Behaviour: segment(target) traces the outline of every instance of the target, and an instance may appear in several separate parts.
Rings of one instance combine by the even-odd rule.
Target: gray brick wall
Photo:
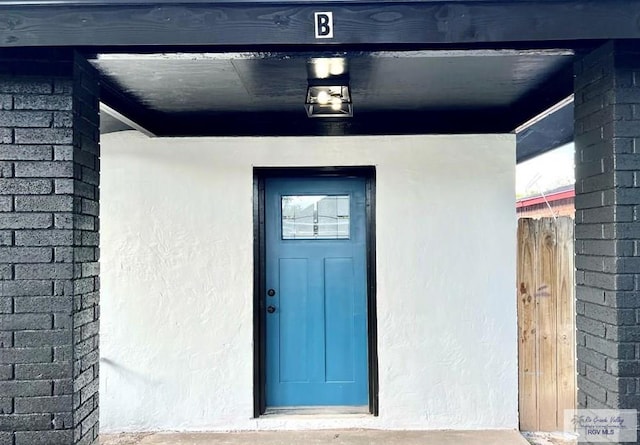
[[[576,264],[578,391],[579,408],[640,409],[640,49],[636,43],[609,42],[577,60],[575,66],[576,219]]]
[[[98,442],[98,377],[99,283],[98,250],[99,153],[98,80],[95,72],[81,56],[69,53],[66,60],[57,59],[54,72],[47,74],[43,69],[47,64],[39,64],[37,69],[21,75],[21,60],[2,60],[12,66],[10,74],[0,72],[0,445],[67,444],[93,444]]]

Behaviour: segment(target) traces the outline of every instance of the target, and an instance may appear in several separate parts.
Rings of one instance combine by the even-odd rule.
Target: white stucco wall
[[[517,428],[517,335],[515,288],[516,223],[514,205],[515,141],[513,135],[285,138],[202,138],[150,139],[136,132],[103,135],[102,142],[101,225],[102,282],[101,307],[101,428],[102,432],[157,430],[214,430],[347,427],[403,429],[448,429]],[[380,417],[366,415],[303,417],[264,417],[252,420],[252,236],[252,167],[257,166],[320,166],[325,165],[375,165],[377,173],[377,272]]]

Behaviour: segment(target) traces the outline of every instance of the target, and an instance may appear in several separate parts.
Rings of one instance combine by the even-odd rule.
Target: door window
[[[282,240],[301,239],[350,239],[350,195],[286,195],[281,197],[282,213]]]

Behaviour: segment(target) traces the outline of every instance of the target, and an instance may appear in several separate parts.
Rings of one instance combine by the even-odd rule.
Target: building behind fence
[[[537,218],[567,216],[574,219],[575,210],[574,201],[575,196],[574,185],[569,185],[546,192],[531,196],[521,198],[516,201],[516,209],[518,218]]]

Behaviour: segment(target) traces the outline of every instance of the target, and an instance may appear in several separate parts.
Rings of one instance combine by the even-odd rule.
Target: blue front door
[[[356,406],[368,404],[366,258],[365,180],[358,178],[273,178],[265,180],[266,284],[266,403],[268,407],[319,406]]]

